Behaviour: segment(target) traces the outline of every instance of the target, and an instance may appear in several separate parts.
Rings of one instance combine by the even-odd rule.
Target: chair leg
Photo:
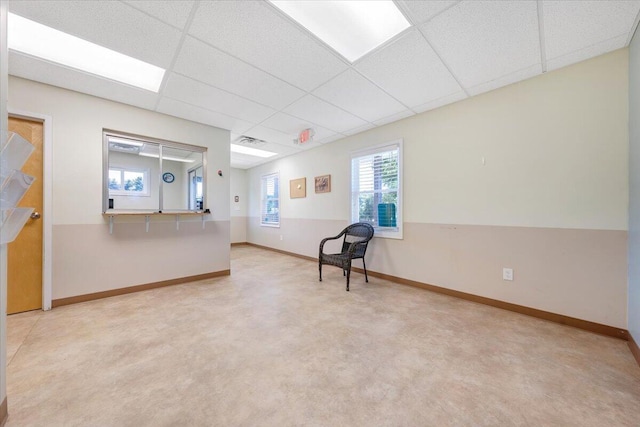
[[[319,262],[319,280],[321,283],[322,279],[322,262]]]
[[[349,289],[350,275],[351,270],[350,266],[349,266],[346,272],[346,279],[347,277],[346,286],[346,290],[348,293]]]
[[[366,266],[364,258],[362,258],[363,262],[363,264],[365,275],[365,280],[368,284],[368,278],[367,273]]]

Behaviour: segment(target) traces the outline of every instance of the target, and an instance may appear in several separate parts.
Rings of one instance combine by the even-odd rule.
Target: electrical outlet
[[[280,235],[280,240],[283,241],[283,235]]]
[[[503,268],[503,280],[509,281],[513,281],[513,269],[511,268]]]

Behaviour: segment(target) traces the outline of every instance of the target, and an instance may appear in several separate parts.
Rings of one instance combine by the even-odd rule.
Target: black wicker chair
[[[322,281],[322,264],[337,266],[343,269],[343,273],[346,277],[346,291],[349,291],[349,285],[352,259],[362,259],[364,268],[366,282],[368,282],[365,260],[364,259],[368,243],[372,238],[374,234],[374,229],[369,223],[356,223],[349,226],[336,236],[323,239],[320,244],[319,249],[319,280]],[[333,254],[327,254],[323,253],[323,249],[326,242],[330,240],[336,240],[342,237],[344,236],[341,252]]]

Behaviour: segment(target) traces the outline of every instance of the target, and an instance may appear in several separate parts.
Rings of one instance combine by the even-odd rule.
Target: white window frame
[[[397,198],[398,202],[396,207],[397,223],[397,227],[381,227],[374,225],[375,232],[374,237],[397,239],[403,239],[403,139],[398,139],[351,153],[350,160],[350,173],[349,188],[351,211],[351,223],[359,222],[359,191],[354,191],[354,160],[357,159],[379,153],[390,151],[397,148],[398,152],[398,183]]]
[[[281,213],[280,180],[280,176],[279,172],[272,173],[261,176],[261,191],[260,214],[260,225],[266,227],[273,227],[278,228],[280,227]],[[278,211],[277,222],[267,222],[264,218],[266,210],[267,196],[265,193],[266,184],[266,180],[273,178],[274,176],[278,182],[276,183],[277,189]]]
[[[150,197],[150,170],[148,169],[133,168],[117,166],[109,167],[109,171],[119,171],[121,176],[120,182],[124,185],[124,176],[125,172],[142,173],[143,175],[143,191],[141,192],[124,190],[124,186],[121,190],[115,190],[109,189],[109,196],[127,196]]]

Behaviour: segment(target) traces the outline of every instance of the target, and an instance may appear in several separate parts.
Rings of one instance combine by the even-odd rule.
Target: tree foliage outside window
[[[109,192],[110,196],[119,195],[131,195],[144,196],[149,195],[149,170],[134,170],[123,168],[109,168]]]
[[[389,145],[352,155],[352,222],[367,222],[374,226],[378,232],[395,233],[401,235],[401,179],[401,167],[400,162],[401,142]]]

